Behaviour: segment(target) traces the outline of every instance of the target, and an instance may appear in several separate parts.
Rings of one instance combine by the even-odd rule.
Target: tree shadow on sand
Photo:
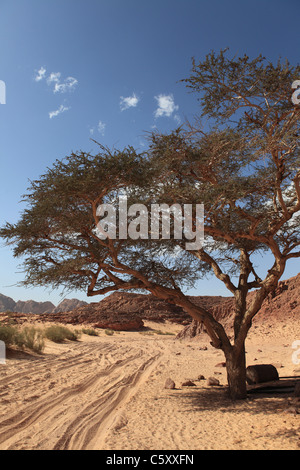
[[[264,438],[269,440],[269,442],[275,441],[279,436],[293,447],[291,448],[300,447],[300,432],[299,411],[299,400],[294,407],[295,398],[292,393],[270,393],[249,394],[246,400],[233,401],[229,396],[227,387],[194,389],[179,394],[173,399],[184,401],[184,406],[181,412],[191,414],[201,412],[213,411],[235,415],[240,415],[241,424],[243,421],[243,415],[247,414],[253,417],[253,424],[255,424],[255,417],[261,416],[266,424],[271,423],[272,416],[281,417],[283,422],[275,429],[266,426],[263,432]],[[292,410],[298,409],[295,413]]]
[[[211,410],[209,411],[217,410],[225,413],[227,412],[242,413],[247,412],[254,415],[261,414],[265,415],[272,414],[277,414],[281,412],[286,412],[288,400],[293,398],[293,393],[269,393],[249,394],[245,400],[241,400],[233,401],[229,396],[227,387],[213,387],[211,388],[198,388],[181,393],[177,398],[185,401],[185,412],[206,411]]]
[[[35,353],[17,349],[7,348],[6,351],[6,360],[10,361],[11,360],[16,360],[35,361],[40,361],[44,359],[45,359],[42,354]]]

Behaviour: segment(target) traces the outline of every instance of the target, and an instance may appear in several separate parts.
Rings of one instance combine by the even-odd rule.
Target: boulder
[[[166,381],[164,387],[166,389],[175,389],[175,382],[171,379],[170,378],[166,379]]]
[[[205,380],[205,377],[203,375],[199,375],[197,379],[198,381]]]
[[[207,385],[210,386],[218,386],[220,385],[220,381],[214,377],[209,377],[207,381]]]
[[[196,384],[190,380],[184,382],[180,385],[184,387],[189,387],[196,386]]]

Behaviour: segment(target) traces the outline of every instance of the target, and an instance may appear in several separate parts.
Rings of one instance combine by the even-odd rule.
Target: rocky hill
[[[0,294],[0,312],[4,312],[8,310],[10,311],[14,311],[14,310],[16,303],[12,298],[5,296],[2,294]]]
[[[300,273],[298,275],[287,280],[280,281],[275,291],[266,298],[259,313],[253,318],[253,325],[262,323],[271,325],[275,322],[289,323],[296,320],[300,321]],[[226,300],[212,307],[211,311],[216,319],[229,328],[231,328],[233,323],[234,307],[233,297]],[[189,339],[199,335],[203,332],[203,326],[197,322],[193,321],[179,333],[178,338],[184,339],[185,338]],[[250,303],[256,293],[252,292],[248,295],[247,303]]]
[[[26,313],[41,314],[48,313],[52,312],[55,307],[53,303],[49,302],[38,302],[31,300],[27,301],[19,301],[15,304],[14,311],[17,312]]]
[[[72,299],[72,301],[64,301],[50,312],[44,312],[38,319],[36,316],[31,321],[56,322],[77,325],[88,324],[101,328],[107,328],[117,330],[137,330],[143,328],[144,324],[144,320],[159,322],[169,321],[184,325],[189,324],[192,320],[190,316],[180,307],[158,299],[152,295],[130,293],[124,292],[115,292],[101,301],[88,304]],[[190,297],[193,302],[200,304],[207,308],[211,308],[227,300],[227,298],[219,296],[196,296]],[[9,318],[19,323],[31,320],[28,314],[22,310],[18,312],[9,314]],[[4,319],[5,314],[1,314],[0,318]],[[77,307],[71,310],[72,305]]]
[[[108,328],[116,330],[123,330],[142,329],[144,320],[159,322],[169,321],[184,325],[191,323],[191,318],[182,308],[159,299],[152,295],[139,294],[120,292],[116,292],[97,303],[93,303],[76,309],[68,313],[63,313],[64,321],[75,324],[88,323],[100,328]],[[200,296],[198,297],[190,297],[195,303],[200,304],[210,309],[210,308],[223,302],[227,298],[219,296],[213,297],[207,296]]]
[[[195,321],[180,307],[158,299],[152,295],[123,292],[115,292],[99,302],[88,303],[74,299],[65,299],[56,307],[49,302],[36,303],[32,301],[15,303],[11,298],[0,295],[0,309],[18,312],[9,314],[9,318],[15,320],[18,324],[30,320],[28,311],[34,315],[32,321],[43,321],[56,322],[77,325],[87,324],[102,328],[108,328],[116,330],[137,330],[143,328],[145,320],[159,322],[170,321],[186,326],[178,337],[185,338],[191,338],[203,332],[203,326]],[[252,323],[259,322],[269,322],[280,321],[287,322],[296,318],[300,318],[300,273],[289,280],[279,282],[278,287],[264,302],[261,310]],[[234,309],[234,302],[232,297],[211,296],[190,296],[191,301],[209,310],[217,319],[230,328],[232,324]],[[5,320],[7,315],[0,313],[0,320]],[[249,303],[255,293],[249,293],[248,301]]]
[[[53,309],[51,313],[69,312],[74,310],[75,309],[89,304],[87,302],[78,300],[79,299],[65,299],[61,302],[60,302],[58,306]]]

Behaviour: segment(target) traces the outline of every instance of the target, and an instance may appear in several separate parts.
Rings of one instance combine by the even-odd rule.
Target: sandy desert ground
[[[233,449],[300,450],[300,416],[288,405],[294,400],[285,394],[265,395],[249,395],[246,401],[232,402],[226,394],[224,387],[209,387],[205,380],[198,380],[199,375],[217,377],[222,385],[226,385],[225,368],[215,366],[224,360],[223,354],[211,347],[207,336],[187,341],[176,340],[175,336],[124,332],[109,337],[102,330],[99,337],[82,336],[77,343],[69,342],[62,344],[48,342],[42,356],[24,352],[9,352],[5,365],[0,365],[0,450],[7,450],[93,450],[220,450]],[[280,376],[300,375],[300,365],[295,365],[292,360],[292,343],[300,338],[300,326],[279,324],[276,328],[265,325],[255,326],[249,336],[246,347],[248,364],[271,363],[277,366]],[[176,333],[183,327],[172,324],[155,324],[147,322],[149,328]],[[177,387],[172,390],[164,389],[165,380],[169,377],[175,381]],[[196,386],[190,387],[181,386],[185,380],[193,380]]]

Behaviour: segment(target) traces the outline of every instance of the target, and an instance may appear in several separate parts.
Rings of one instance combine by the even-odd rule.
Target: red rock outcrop
[[[0,323],[5,323],[22,325],[24,323],[43,323],[47,322],[63,324],[68,324],[76,326],[90,325],[96,328],[110,329],[118,331],[141,330],[144,326],[143,320],[137,316],[129,315],[125,312],[122,314],[115,315],[109,314],[104,314],[98,310],[97,305],[90,304],[84,311],[84,306],[76,312],[70,312],[42,314],[28,314],[12,312],[10,313],[4,312],[0,313]]]
[[[18,323],[22,323],[25,321],[31,321],[54,322],[77,325],[89,324],[99,328],[104,328],[116,330],[138,330],[144,327],[143,320],[159,322],[169,321],[185,325],[191,323],[192,319],[182,308],[175,305],[159,299],[152,295],[130,293],[124,292],[115,292],[101,301],[84,305],[69,311],[58,312],[59,306],[50,313],[45,313],[39,316],[25,316],[21,313],[11,313],[8,317]],[[219,296],[194,296],[189,298],[198,305],[200,304],[207,308],[222,303],[226,298]],[[4,319],[5,314],[0,314],[0,319]]]
[[[214,318],[223,324],[232,324],[232,318],[234,311],[234,299],[232,298],[225,299],[223,302],[218,303],[214,305],[207,305],[206,307],[209,312],[213,314]],[[180,339],[190,339],[199,336],[205,329],[202,323],[192,320],[192,322],[188,325],[180,332],[178,333],[177,338]]]
[[[263,304],[261,309],[254,321],[258,322],[271,320],[274,321],[281,321],[286,322],[300,317],[300,272],[298,275],[287,280],[280,281],[275,291],[267,297]],[[253,292],[249,295],[253,296]]]
[[[253,318],[253,324],[258,324],[262,322],[271,324],[275,322],[283,322],[287,323],[296,319],[300,319],[300,273],[298,275],[287,280],[280,281],[275,291],[268,296],[263,303],[260,312]],[[226,327],[231,328],[233,323],[234,309],[234,298],[228,298],[222,302],[212,306],[210,310],[214,317]],[[177,338],[184,339],[191,339],[201,334],[204,330],[203,324],[192,320],[192,323],[184,328],[177,336]],[[250,303],[256,292],[250,292],[246,301]]]
[[[144,324],[141,316],[137,315],[125,310],[121,311],[106,310],[102,308],[101,302],[97,303],[92,303],[76,309],[71,312],[66,312],[59,315],[59,319],[63,315],[65,323],[76,324],[91,324],[95,327],[122,331],[131,330],[139,330],[143,328]]]
[[[12,320],[18,323],[29,321],[53,322],[77,325],[88,324],[101,328],[120,330],[135,330],[142,329],[144,325],[143,320],[160,322],[169,321],[188,326],[177,336],[181,338],[192,338],[203,332],[203,325],[196,322],[180,307],[156,298],[152,295],[130,293],[124,292],[115,292],[99,302],[93,302],[68,311],[57,313],[57,308],[51,313],[47,313],[32,315],[21,313],[0,314],[0,321]],[[296,318],[300,319],[300,274],[290,279],[279,282],[277,289],[265,300],[259,313],[254,319],[253,323],[266,322],[271,325],[274,321],[280,321],[287,322]],[[201,305],[212,313],[218,321],[221,321],[228,329],[232,326],[234,310],[234,301],[233,297],[209,296],[189,296],[190,300],[197,305]],[[248,295],[248,303],[253,298],[254,292]]]
[[[190,316],[180,307],[159,299],[152,295],[119,292],[115,292],[98,303],[92,303],[86,306],[76,309],[71,312],[72,319],[77,322],[87,321],[100,328],[123,329],[139,329],[143,327],[143,320],[159,322],[169,321],[181,324],[189,324],[192,320]],[[209,308],[222,302],[226,298],[218,296],[215,297],[195,296],[189,298],[194,302]]]

